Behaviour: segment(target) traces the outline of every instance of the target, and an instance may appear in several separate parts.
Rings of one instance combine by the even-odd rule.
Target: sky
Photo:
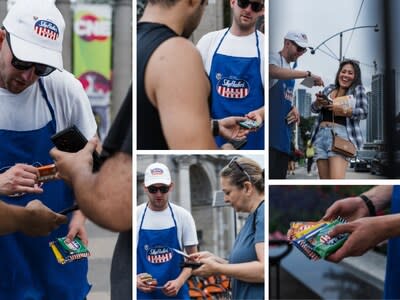
[[[375,0],[269,0],[269,49],[271,53],[281,50],[283,46],[283,38],[288,30],[301,30],[307,34],[311,46],[316,47],[325,40],[339,32],[358,26],[374,26],[378,23],[379,32],[374,32],[374,28],[362,28],[343,33],[343,55],[347,58],[351,58],[360,61],[363,85],[370,91],[371,77],[375,73],[373,61],[376,60],[378,73],[382,73],[384,65],[384,27],[381,6],[382,2]],[[318,50],[313,56],[309,51],[299,58],[297,70],[309,70],[313,73],[321,76],[326,85],[333,83],[338,67],[339,61]],[[323,46],[319,48],[334,56],[339,57],[339,48],[340,40],[339,35],[329,40],[326,44],[333,52],[333,54]],[[317,92],[322,88],[307,89],[313,94]],[[301,80],[297,80],[296,87],[307,88],[299,85]],[[359,10],[360,12],[357,22],[356,21]]]

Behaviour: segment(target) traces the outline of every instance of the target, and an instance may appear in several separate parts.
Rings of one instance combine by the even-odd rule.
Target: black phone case
[[[183,268],[188,267],[193,268],[191,269],[196,269],[202,266],[202,263],[190,262],[187,261],[183,263],[182,262],[180,266]]]
[[[231,143],[234,147],[234,148],[238,150],[239,149],[243,147],[247,142],[247,139],[242,139],[244,140],[230,140],[229,143]]]
[[[51,138],[52,141],[57,148],[62,151],[74,153],[79,151],[84,148],[88,141],[85,137],[75,125],[73,125],[53,135]],[[95,150],[93,153],[93,172],[99,171],[102,161],[99,154]]]
[[[79,209],[79,206],[76,204],[72,205],[74,206],[69,207],[58,212],[60,214],[67,215],[69,213]]]

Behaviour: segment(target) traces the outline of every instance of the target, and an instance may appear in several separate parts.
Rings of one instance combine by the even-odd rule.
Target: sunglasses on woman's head
[[[228,164],[229,169],[230,167],[231,169],[234,164],[243,174],[245,174],[248,179],[249,182],[252,182],[251,178],[247,171],[236,161],[238,158],[239,157],[234,157]]]
[[[10,39],[10,35],[8,31],[6,31],[6,39],[13,57],[12,58],[11,63],[13,67],[19,70],[27,70],[33,67],[34,67],[34,71],[37,76],[39,76],[43,77],[48,75],[52,73],[56,68],[44,64],[29,62],[23,61],[18,59],[14,54],[11,45]]]
[[[147,187],[147,188],[149,192],[149,193],[154,194],[158,192],[156,191],[160,191],[163,195],[164,194],[168,192],[170,187],[165,185],[161,186],[158,187],[156,186],[151,186]]]
[[[237,0],[238,6],[243,9],[247,8],[250,4],[251,5],[251,9],[255,12],[259,12],[263,9],[264,5],[263,3],[259,2],[252,1],[246,0]]]

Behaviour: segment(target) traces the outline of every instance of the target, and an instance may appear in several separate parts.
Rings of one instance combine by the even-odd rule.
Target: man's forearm
[[[393,215],[388,215],[380,217],[378,218],[382,218],[382,225],[384,229],[384,231],[387,235],[387,239],[388,238],[400,237],[400,214],[391,214]]]
[[[297,70],[286,68],[282,68],[274,65],[270,65],[269,68],[269,74],[270,78],[275,79],[279,79],[283,80],[294,79],[304,78],[308,76],[309,72],[307,71]]]
[[[19,230],[19,226],[20,222],[22,222],[27,214],[26,209],[23,207],[16,206],[7,204],[2,201],[0,201],[0,235],[2,235],[12,233]]]
[[[91,220],[101,226],[114,231],[125,231],[131,229],[132,223],[132,163],[131,156],[123,153],[118,153],[103,163],[99,172],[92,174],[78,173],[72,180],[75,196],[82,212]]]
[[[372,188],[366,192],[362,193],[365,195],[371,200],[374,205],[376,210],[381,210],[387,208],[390,204],[391,199],[393,190],[393,186],[389,185],[383,185],[379,186],[376,186]]]

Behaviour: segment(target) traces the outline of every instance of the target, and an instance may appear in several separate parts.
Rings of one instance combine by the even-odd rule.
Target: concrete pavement
[[[92,286],[91,290],[86,300],[110,300],[110,277],[111,261],[114,248],[118,235],[118,234],[103,229],[91,222],[87,220],[87,228],[89,240],[89,244],[88,247],[91,253],[89,260],[89,275],[88,273],[89,282]]]
[[[287,179],[319,179],[319,178],[316,166],[314,165],[312,169],[311,176],[308,175],[307,172],[306,166],[299,166],[297,165],[294,174],[287,175]],[[346,178],[344,179],[384,179],[384,177],[376,175],[373,175],[369,172],[356,172],[355,173],[354,168],[348,168],[346,174]]]

